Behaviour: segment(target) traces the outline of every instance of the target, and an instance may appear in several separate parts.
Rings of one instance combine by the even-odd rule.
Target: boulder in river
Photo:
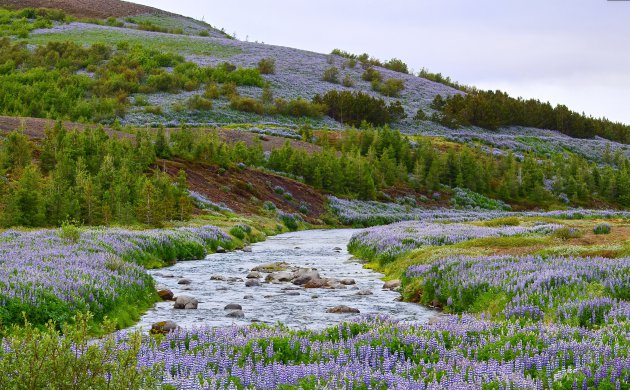
[[[344,305],[340,305],[335,307],[327,309],[326,312],[329,313],[339,314],[352,313],[360,313],[360,310],[355,308],[349,307]]]
[[[180,285],[188,285],[192,283],[192,280],[191,280],[187,278],[183,278],[177,281],[179,282],[176,282]]]
[[[324,288],[327,284],[327,279],[317,278],[319,279],[312,279],[303,285],[304,288]]]
[[[150,332],[152,334],[166,334],[175,330],[180,327],[174,322],[172,321],[161,321],[153,324],[152,325]]]
[[[218,246],[216,250],[216,253],[226,253],[226,251],[223,247],[219,246]]]
[[[336,247],[332,249],[335,251],[340,251],[343,249],[339,247]]]
[[[401,281],[397,279],[393,279],[395,280],[391,280],[384,283],[383,288],[383,289],[387,289],[394,290],[400,287],[401,285]]]
[[[299,296],[300,294],[299,292],[295,291],[289,291],[285,292],[285,295],[290,296]]]
[[[197,309],[198,305],[198,300],[193,297],[185,295],[182,295],[178,296],[175,302],[174,307],[176,309]]]
[[[266,282],[271,283],[277,284],[280,283],[289,282],[294,278],[294,274],[291,272],[283,271],[279,271],[281,272],[274,272],[269,274],[265,279]]]
[[[341,279],[339,282],[344,285],[352,285],[356,284],[356,281],[354,279],[350,278],[344,278],[346,279]]]
[[[262,276],[260,272],[256,271],[252,271],[245,277],[248,279],[257,279],[261,277]]]
[[[320,274],[316,271],[310,270],[306,270],[308,271],[298,272],[297,277],[292,280],[292,283],[296,285],[304,285],[311,281],[315,279],[321,279]]]
[[[373,295],[373,292],[370,290],[365,289],[363,290],[358,291],[355,295],[361,296],[372,295]]]
[[[257,287],[261,285],[260,281],[256,279],[250,279],[246,281],[245,284],[246,287]]]
[[[254,296],[252,295],[248,295],[250,294],[246,295],[242,298],[245,299],[254,299]]]
[[[290,266],[288,263],[284,262],[274,262],[270,263],[262,264],[253,268],[252,271],[256,271],[265,273],[269,273],[282,271],[287,270]]]
[[[242,251],[245,252],[252,252],[252,247],[250,246],[246,246],[244,247],[243,247]]]
[[[240,304],[230,303],[224,307],[224,310],[242,310],[242,306]]]
[[[162,300],[166,301],[171,300],[175,297],[174,296],[173,292],[169,289],[162,289],[158,291],[158,294]]]
[[[217,281],[225,281],[227,280],[225,276],[219,275],[212,275],[210,278],[210,280]]]
[[[245,316],[244,312],[241,310],[233,310],[227,314],[227,317],[234,318],[244,318]]]

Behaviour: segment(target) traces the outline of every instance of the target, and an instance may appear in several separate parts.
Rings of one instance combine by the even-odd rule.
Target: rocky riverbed
[[[427,322],[436,312],[422,306],[398,301],[400,296],[394,283],[385,288],[380,274],[364,268],[347,253],[346,246],[355,230],[345,229],[341,230],[315,230],[289,233],[271,237],[267,241],[253,245],[244,251],[212,254],[201,260],[181,262],[167,268],[150,271],[166,298],[174,299],[160,302],[143,316],[138,325],[148,330],[152,324],[161,321],[173,321],[183,328],[198,325],[224,326],[235,324],[241,325],[259,322],[270,324],[280,322],[291,327],[321,328],[358,315],[367,314],[386,315],[402,321]]]

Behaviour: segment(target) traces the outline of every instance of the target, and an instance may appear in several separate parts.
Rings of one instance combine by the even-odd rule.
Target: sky
[[[365,52],[379,59],[400,58],[416,72],[423,68],[449,76],[455,81],[485,89],[501,89],[513,95],[564,104],[573,110],[630,124],[630,1],[582,0],[363,0],[232,0],[228,1],[166,0],[132,0],[147,5],[203,20],[230,33],[235,33],[238,39],[292,47],[324,53],[336,48],[359,54]]]

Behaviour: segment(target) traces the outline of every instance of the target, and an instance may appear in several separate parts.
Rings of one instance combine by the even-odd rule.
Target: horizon
[[[630,54],[622,49],[630,30],[626,22],[630,14],[630,2],[580,0],[576,1],[562,0],[549,4],[541,0],[535,0],[526,4],[505,4],[490,0],[482,0],[473,4],[458,0],[447,4],[425,1],[398,0],[385,10],[378,1],[362,2],[350,0],[340,4],[326,0],[316,6],[304,1],[288,2],[280,1],[262,3],[249,0],[212,4],[190,0],[184,0],[174,4],[165,0],[133,0],[134,3],[147,5],[204,21],[245,41],[254,41],[329,54],[335,48],[358,54],[365,52],[380,59],[400,58],[416,73],[423,68],[449,77],[454,81],[486,90],[501,90],[515,97],[531,98],[565,105],[574,111],[630,125],[630,113],[625,106],[630,97]],[[326,20],[326,30],[320,27],[322,20]]]

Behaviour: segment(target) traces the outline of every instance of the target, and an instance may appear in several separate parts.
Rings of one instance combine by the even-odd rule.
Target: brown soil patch
[[[173,176],[177,175],[178,171],[182,169],[186,172],[190,189],[202,194],[213,202],[223,203],[237,213],[249,215],[260,214],[263,201],[272,201],[278,209],[287,212],[298,213],[300,204],[305,203],[309,209],[309,214],[303,218],[309,223],[322,223],[318,220],[325,211],[325,197],[315,189],[307,185],[290,179],[254,169],[230,169],[223,172],[217,167],[180,160],[160,160],[157,165],[162,170]],[[287,192],[292,194],[293,200],[288,200],[282,195],[274,192],[275,186],[280,186]]]
[[[151,7],[118,0],[0,0],[0,6],[4,7],[17,9],[24,8],[47,8],[64,10],[68,14],[78,17],[94,18],[122,17],[150,13],[170,14],[167,12]]]
[[[25,117],[20,117],[0,116],[0,132],[8,133],[15,130],[19,130],[29,137],[36,140],[44,138],[46,129],[54,127],[56,121],[48,119]],[[63,124],[67,130],[83,130],[87,128],[93,128],[98,125],[87,125],[74,122],[64,121]],[[131,134],[113,130],[106,127],[104,128],[108,135],[123,138],[134,138]]]

